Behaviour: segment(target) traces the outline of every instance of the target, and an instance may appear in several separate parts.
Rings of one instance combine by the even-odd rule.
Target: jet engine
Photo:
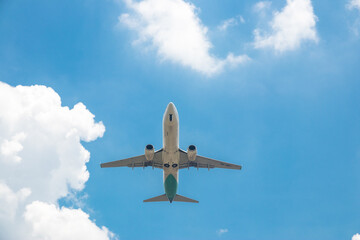
[[[154,155],[154,149],[153,145],[149,144],[147,146],[146,144],[145,151],[145,158],[149,161],[151,161],[153,159]]]
[[[195,145],[190,145],[187,150],[187,154],[189,162],[190,161],[195,161],[197,153],[197,149],[196,149]]]

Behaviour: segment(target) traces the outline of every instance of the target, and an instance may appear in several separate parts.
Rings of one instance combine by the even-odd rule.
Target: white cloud
[[[239,16],[239,19],[240,23],[245,23],[245,19],[241,16]]]
[[[0,239],[26,239],[25,237],[27,236],[29,231],[26,230],[26,226],[21,219],[21,215],[23,211],[23,208],[31,192],[30,188],[21,188],[16,192],[11,189],[8,185],[3,182],[0,182]]]
[[[22,202],[31,194],[31,190],[28,188],[23,188],[21,189],[17,192],[16,193],[11,189],[4,183],[0,182],[0,217],[1,221],[7,220],[8,221],[14,221],[16,212],[19,205]]]
[[[96,123],[93,114],[80,102],[71,109],[61,106],[61,98],[53,89],[43,86],[22,86],[12,87],[0,81],[0,239],[31,239],[32,233],[35,239],[57,239],[46,234],[41,237],[41,233],[37,234],[35,230],[42,213],[39,208],[31,208],[35,202],[43,207],[47,204],[56,207],[58,199],[67,196],[70,191],[81,191],[89,177],[86,165],[90,158],[90,154],[82,145],[80,141],[91,141],[103,136],[105,128],[102,122]],[[62,211],[70,214],[81,215],[78,210],[62,208],[57,215],[61,216]],[[28,218],[25,222],[24,215],[26,207],[38,218]],[[66,229],[66,225],[59,221],[58,230]],[[108,231],[93,224],[97,229],[108,235]],[[83,214],[79,219],[84,219],[83,224],[88,225],[88,216],[86,222]],[[88,239],[86,233],[84,231],[84,239]]]
[[[360,11],[360,0],[350,0],[347,5],[347,8],[351,10],[354,9],[356,9]]]
[[[245,23],[245,21],[243,17],[241,16],[237,16],[239,17],[236,17],[224,20],[217,28],[221,31],[225,31],[230,27],[235,26],[239,24],[239,22],[241,23]]]
[[[207,36],[208,29],[202,24],[197,14],[197,8],[191,3],[180,0],[145,0],[138,2],[134,2],[131,0],[126,0],[126,6],[130,9],[130,13],[124,13],[119,18],[120,22],[138,33],[139,37],[134,43],[150,44],[156,51],[161,60],[166,60],[183,65],[206,75],[211,75],[221,72],[229,63],[228,58],[222,59],[217,58],[210,54],[210,50],[212,45]],[[245,55],[235,57],[238,59],[237,64],[244,62],[250,58]]]
[[[218,231],[217,229],[217,233],[220,237],[221,236],[229,231],[227,230],[229,229],[219,229]]]
[[[360,12],[360,0],[350,0],[347,4],[346,6],[348,10],[352,10],[356,9],[357,10]],[[355,20],[351,27],[350,28],[352,32],[353,32],[355,36],[359,36],[360,22],[360,17],[358,16]]]
[[[40,239],[65,240],[72,239],[102,240],[107,240],[114,235],[105,227],[100,228],[96,226],[96,224],[89,219],[89,215],[85,213],[80,209],[69,209],[64,207],[60,208],[53,204],[49,204],[37,201],[35,201],[27,206],[24,216],[26,221],[30,223],[33,229],[33,237]]]
[[[21,151],[23,148],[22,144],[20,142],[24,140],[26,136],[23,132],[21,132],[11,137],[11,140],[4,139],[2,145],[1,143],[0,151],[3,156],[6,156],[6,159],[11,160],[12,160],[16,163],[20,162],[21,161],[21,157],[20,157],[16,154]]]
[[[265,10],[269,8],[270,8],[271,4],[271,2],[269,1],[261,1],[257,3],[254,6],[254,10],[258,12],[264,11]]]
[[[360,240],[360,234],[356,233],[357,234],[353,235],[352,240]]]
[[[255,48],[273,48],[276,52],[281,52],[298,49],[303,41],[311,41],[316,43],[318,42],[318,38],[316,30],[316,24],[317,18],[314,13],[312,4],[310,0],[287,0],[286,6],[280,11],[274,11],[273,18],[270,23],[271,31],[265,31],[258,28],[254,30],[255,39],[254,44]],[[264,7],[254,7],[262,10]]]
[[[13,87],[0,82],[0,140],[1,146],[0,163],[5,166],[0,168],[0,176],[5,179],[11,188],[20,189],[25,182],[31,187],[34,198],[52,202],[67,195],[69,188],[82,190],[89,176],[85,163],[89,161],[90,153],[81,145],[80,140],[91,141],[103,135],[105,129],[103,123],[94,123],[94,115],[90,113],[82,103],[76,104],[73,109],[62,107],[59,95],[50,88],[43,86],[35,86],[27,87],[21,86]],[[15,153],[18,159],[22,159],[21,164],[9,164],[14,158]]]
[[[218,26],[218,29],[221,31],[226,31],[228,27],[233,26],[239,25],[238,24],[238,23],[237,19],[233,18],[229,18],[231,19],[224,20],[221,24],[221,25]]]

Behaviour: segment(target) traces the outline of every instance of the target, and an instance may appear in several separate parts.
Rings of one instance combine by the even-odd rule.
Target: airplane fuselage
[[[179,118],[177,110],[173,103],[169,103],[165,111],[163,119],[163,153],[162,151],[163,167],[164,185],[165,193],[171,203],[174,198],[177,191],[178,181],[179,159],[180,159],[179,152]]]

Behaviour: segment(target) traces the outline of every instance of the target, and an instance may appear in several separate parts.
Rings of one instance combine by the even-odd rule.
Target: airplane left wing
[[[195,159],[195,161],[189,161],[188,158],[187,153],[183,150],[179,149],[180,155],[180,160],[179,167],[180,169],[185,168],[193,167],[198,168],[208,168],[206,169],[217,168],[236,169],[241,170],[242,166],[225,162],[220,161],[212,159],[197,155]]]
[[[133,167],[131,168],[138,167],[146,167],[150,166],[154,168],[163,168],[162,159],[162,148],[154,153],[154,158],[150,161],[148,161],[144,155],[137,156],[121,160],[114,161],[100,164],[101,168],[118,167]]]

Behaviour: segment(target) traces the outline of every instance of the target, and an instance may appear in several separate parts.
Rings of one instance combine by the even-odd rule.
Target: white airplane
[[[198,201],[182,196],[177,194],[178,180],[178,171],[181,169],[193,167],[198,168],[206,168],[209,170],[213,168],[223,168],[240,170],[242,166],[219,161],[197,155],[197,150],[194,145],[190,145],[187,150],[187,153],[179,148],[179,118],[177,110],[174,104],[170,102],[167,107],[163,117],[163,148],[155,152],[153,145],[149,144],[145,146],[145,153],[146,154],[121,160],[104,163],[101,164],[101,168],[118,167],[122,167],[126,166],[131,168],[138,167],[149,167],[163,169],[163,177],[165,194],[142,201],[145,202],[155,202],[170,201],[171,204],[173,201],[182,202],[191,202],[198,203]]]

